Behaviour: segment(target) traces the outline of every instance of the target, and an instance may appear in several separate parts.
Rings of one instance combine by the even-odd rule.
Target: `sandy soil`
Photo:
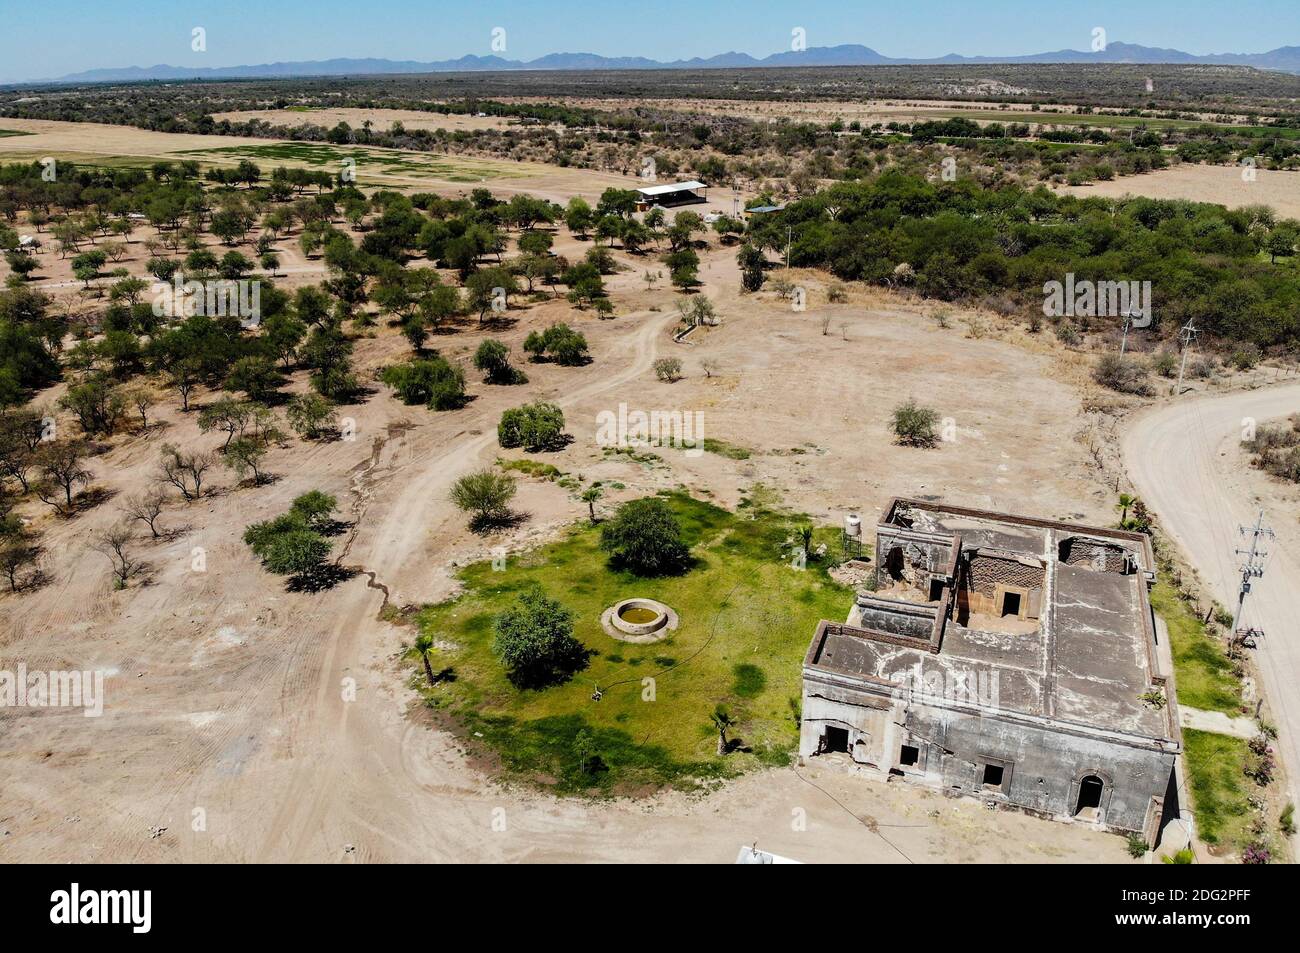
[[[0,127],[30,134],[0,139],[0,153],[6,161],[15,161],[20,157],[62,156],[76,154],[127,157],[152,157],[169,156],[188,150],[227,148],[234,144],[267,145],[279,141],[274,139],[244,138],[210,135],[164,133],[124,126],[106,124],[10,118],[3,118]]]
[[[829,100],[804,101],[702,99],[655,99],[648,102],[659,108],[737,116],[759,120],[785,118],[803,121],[828,122],[839,119],[846,123],[857,120],[865,125],[877,122],[911,122],[945,118],[958,114],[977,113],[980,122],[995,121],[998,114],[1007,113],[1006,121],[1051,123],[1055,114],[1075,114],[1079,108],[1072,104],[1045,104],[1036,112],[1024,104],[949,100],[919,100],[897,99],[841,101]],[[573,96],[569,97],[499,97],[504,102],[535,103],[563,102],[575,106],[597,109],[617,108],[624,100]],[[1204,120],[1222,119],[1221,115],[1205,113],[1197,116]],[[1098,114],[1096,124],[1103,125],[1108,117]]]
[[[1123,197],[1128,195],[1164,199],[1182,199],[1222,204],[1230,208],[1259,204],[1271,206],[1279,217],[1300,218],[1300,172],[1257,170],[1254,181],[1243,181],[1241,168],[1237,166],[1217,166],[1197,164],[1181,164],[1166,169],[1135,176],[1128,176],[1085,186],[1063,186],[1059,190],[1081,196]]]
[[[276,144],[281,140],[224,136],[179,135],[104,124],[12,119],[4,119],[1,127],[33,134],[0,139],[0,162],[30,162],[45,157],[85,163],[105,163],[161,159],[198,161],[201,166],[234,166],[242,156],[218,153],[192,154],[197,150],[230,150]],[[607,187],[631,188],[642,183],[623,175],[525,162],[385,149],[407,161],[399,172],[367,162],[364,154],[373,147],[333,147],[344,153],[358,150],[357,177],[358,185],[431,190],[450,185],[452,191],[468,192],[473,186],[464,183],[464,175],[481,175],[483,183],[504,196],[523,191],[563,202],[576,193],[594,199]],[[253,158],[266,171],[278,165],[318,169],[328,167],[290,159]],[[459,178],[448,178],[449,167]]]
[[[161,523],[173,532],[162,541],[137,540],[150,574],[124,591],[113,590],[106,560],[87,546],[92,532],[117,521],[120,498],[150,484],[162,441],[209,449],[219,444],[164,394],[151,432],[116,436],[90,465],[108,500],[68,521],[57,520],[38,502],[23,505],[43,533],[50,584],[30,594],[0,597],[0,669],[108,669],[106,712],[98,720],[59,710],[7,709],[0,712],[0,861],[483,861],[602,860],[729,861],[744,842],[810,861],[1124,861],[1124,841],[1081,826],[1046,822],[842,773],[827,767],[767,771],[724,786],[714,794],[588,803],[501,787],[467,758],[457,740],[415,711],[398,655],[411,630],[381,620],[380,611],[448,597],[455,564],[486,557],[496,545],[524,549],[585,514],[585,505],[556,484],[523,479],[517,504],[529,519],[501,536],[474,536],[445,497],[455,478],[496,458],[495,425],[502,409],[539,396],[562,404],[575,442],[549,459],[566,472],[627,484],[601,507],[679,482],[731,506],[757,483],[828,522],[853,509],[870,521],[894,494],[918,494],[1042,515],[1103,518],[1111,502],[1090,483],[1078,433],[1079,400],[1051,357],[991,336],[971,337],[957,320],[946,330],[905,302],[855,291],[847,304],[827,306],[820,277],[795,272],[811,293],[806,313],[768,292],[741,299],[733,247],[706,251],[701,277],[724,322],[673,343],[677,296],[662,285],[649,292],[640,276],[658,260],[618,255],[626,270],[608,280],[619,317],[604,322],[559,300],[511,311],[504,326],[481,331],[472,320],[430,343],[452,360],[466,361],[486,333],[518,348],[526,332],[563,318],[587,333],[595,361],[584,369],[531,365],[526,388],[470,386],[475,399],[461,411],[440,414],[400,405],[385,389],[339,413],[355,420],[355,440],[289,445],[269,457],[275,483],[259,489],[235,488],[228,473],[214,471],[215,493],[194,504],[171,503]],[[264,572],[239,538],[245,524],[282,512],[294,496],[316,487],[337,495],[355,526],[335,550],[357,576],[317,596],[286,591],[282,579]],[[664,449],[654,466],[606,456],[596,444],[596,415],[624,402],[632,408],[703,411],[706,435],[752,450],[747,461]],[[884,429],[892,408],[911,394],[951,419],[952,440],[931,451],[895,447]],[[382,324],[356,346],[360,376],[408,353],[396,331]],[[651,364],[663,355],[681,356],[688,377],[672,385],[657,381]],[[556,251],[576,258],[583,248],[565,234]],[[300,371],[290,390],[307,387]]]
[[[387,132],[394,121],[401,122],[407,129],[454,130],[504,129],[518,124],[504,117],[453,114],[445,115],[416,110],[344,108],[314,108],[306,112],[292,109],[270,109],[214,113],[213,118],[218,121],[244,122],[253,119],[263,120],[277,126],[293,127],[311,124],[331,128],[341,122],[345,122],[359,130],[368,119],[376,132]]]
[[[1223,396],[1190,398],[1156,408],[1137,418],[1124,436],[1123,448],[1134,484],[1190,559],[1220,605],[1235,607],[1240,577],[1238,548],[1249,548],[1250,538],[1241,534],[1240,527],[1253,525],[1260,511],[1276,535],[1262,542],[1268,554],[1265,576],[1254,582],[1242,625],[1261,627],[1265,633],[1254,655],[1273,722],[1279,726],[1278,749],[1288,770],[1290,798],[1295,800],[1300,772],[1300,648],[1295,637],[1294,608],[1300,597],[1300,534],[1296,519],[1300,509],[1296,488],[1286,486],[1251,467],[1241,445],[1242,428],[1249,421],[1262,424],[1300,411],[1300,384],[1291,383]]]

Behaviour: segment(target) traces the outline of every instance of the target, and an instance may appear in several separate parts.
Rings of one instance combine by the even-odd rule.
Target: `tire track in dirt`
[[[356,599],[335,621],[328,639],[329,647],[319,670],[317,690],[301,722],[316,728],[314,742],[321,756],[301,758],[256,858],[261,861],[323,859],[313,843],[323,832],[326,813],[345,788],[346,761],[358,757],[403,766],[400,782],[417,790],[424,787],[406,771],[401,757],[388,757],[394,739],[363,725],[361,730],[371,736],[355,747],[348,744],[350,703],[344,702],[336,690],[345,669],[355,667],[364,646],[385,636],[371,599]],[[491,421],[482,417],[465,423],[468,429],[483,428],[481,435],[428,453],[404,469],[419,468],[420,477],[409,482],[390,506],[382,524],[373,528],[371,550],[360,562],[361,566],[402,565],[422,541],[425,534],[459,516],[446,500],[446,491],[457,477],[472,467],[496,440]],[[649,371],[658,352],[657,342],[676,315],[650,315],[631,340],[632,359],[624,369],[579,387],[556,400],[564,408],[615,389]],[[392,585],[380,583],[376,569],[363,570],[374,574],[367,586],[392,599]],[[394,538],[401,542],[395,550],[386,541]]]

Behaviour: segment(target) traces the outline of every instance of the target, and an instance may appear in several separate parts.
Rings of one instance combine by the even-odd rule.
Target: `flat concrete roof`
[[[968,618],[969,627],[958,623],[955,611],[945,624],[937,653],[915,640],[845,624],[822,623],[808,652],[806,667],[888,688],[910,671],[925,675],[938,671],[947,679],[996,679],[996,709],[1088,729],[1159,739],[1178,738],[1172,698],[1163,710],[1149,707],[1140,698],[1168,676],[1158,671],[1146,577],[1151,557],[1149,541],[1138,533],[896,500],[882,521],[882,527],[909,526],[916,531],[958,535],[963,551],[989,548],[1042,561],[1045,568],[1043,606],[1036,631],[993,631],[977,626],[978,617]],[[1133,554],[1139,571],[1124,574],[1065,564],[1057,559],[1060,542],[1075,535],[1117,543]]]

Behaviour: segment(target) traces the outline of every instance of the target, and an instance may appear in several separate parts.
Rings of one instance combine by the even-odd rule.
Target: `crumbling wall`
[[[895,582],[903,582],[923,592],[928,591],[931,576],[946,574],[952,562],[954,541],[951,536],[939,534],[927,534],[900,527],[880,526],[877,531],[876,550],[877,586],[885,587]]]
[[[960,603],[972,612],[997,615],[1001,610],[996,598],[999,587],[1026,590],[1030,596],[1031,615],[1037,617],[1045,575],[1045,568],[1040,564],[1031,564],[1025,560],[978,551],[970,554],[962,576],[962,586],[959,596]]]
[[[805,760],[817,755],[828,725],[848,730],[849,756],[854,763],[879,767],[886,758],[884,748],[887,738],[892,737],[889,701],[869,692],[852,690],[829,680],[813,679],[805,676],[801,712],[800,757]]]
[[[1068,565],[1080,567],[1111,573],[1128,573],[1134,571],[1133,558],[1128,549],[1116,544],[1081,537],[1071,536],[1062,540],[1058,548],[1058,559]]]

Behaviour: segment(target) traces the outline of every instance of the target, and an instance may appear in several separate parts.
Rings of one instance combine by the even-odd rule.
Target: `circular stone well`
[[[654,600],[639,598],[624,600],[605,610],[600,621],[607,634],[621,641],[640,644],[655,642],[665,638],[669,632],[677,628],[679,620],[677,614],[669,607]]]

